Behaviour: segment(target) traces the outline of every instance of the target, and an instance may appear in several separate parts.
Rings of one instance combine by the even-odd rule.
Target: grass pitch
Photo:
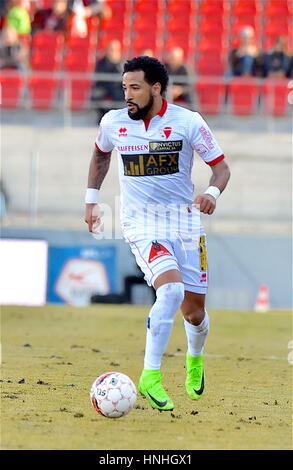
[[[178,311],[169,346],[163,360],[164,386],[175,402],[174,412],[160,412],[152,409],[145,399],[139,395],[135,407],[128,416],[117,419],[104,418],[95,412],[89,400],[90,387],[95,378],[103,372],[114,370],[126,373],[137,383],[143,364],[143,352],[145,341],[145,329],[148,307],[97,305],[86,308],[48,305],[44,307],[2,307],[2,412],[2,417],[1,449],[28,450],[46,449],[145,450],[241,449],[290,449],[292,445],[291,417],[292,413],[292,366],[288,361],[288,343],[292,336],[290,312],[273,312],[265,314],[210,311],[211,328],[206,348],[206,392],[200,401],[194,403],[186,395],[184,386],[185,376],[184,368],[186,341],[182,321]]]

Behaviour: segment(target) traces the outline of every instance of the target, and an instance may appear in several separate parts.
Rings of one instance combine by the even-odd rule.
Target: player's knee
[[[185,320],[194,325],[199,325],[203,320],[206,314],[206,312],[204,306],[200,306],[195,304],[189,304],[191,305],[185,306],[184,312],[184,316]]]
[[[176,311],[179,309],[184,299],[184,286],[182,282],[173,282],[171,283],[167,283],[162,285],[158,288],[156,293],[157,297],[157,301],[166,303],[166,305],[173,306],[172,310],[176,309]]]

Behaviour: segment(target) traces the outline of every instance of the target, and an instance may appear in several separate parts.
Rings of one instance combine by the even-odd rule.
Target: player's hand
[[[88,228],[89,232],[96,233],[98,232],[98,229],[102,222],[100,214],[100,208],[98,204],[86,204],[85,209],[85,221],[88,225]]]
[[[192,205],[198,209],[201,212],[205,214],[212,215],[216,207],[216,199],[212,196],[208,194],[200,194],[202,195],[198,195]]]

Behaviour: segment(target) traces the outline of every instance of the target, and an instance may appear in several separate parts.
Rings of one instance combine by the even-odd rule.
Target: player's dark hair
[[[167,88],[169,79],[168,73],[166,67],[157,59],[152,57],[146,56],[139,56],[127,61],[124,65],[123,74],[127,72],[137,71],[142,70],[144,73],[144,77],[146,81],[152,85],[159,82],[161,85],[161,95],[165,92]]]

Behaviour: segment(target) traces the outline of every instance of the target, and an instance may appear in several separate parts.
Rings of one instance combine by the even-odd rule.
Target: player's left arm
[[[216,207],[216,199],[225,189],[230,177],[230,170],[227,164],[223,159],[221,161],[212,166],[211,165],[212,174],[211,178],[209,182],[210,185],[206,192],[197,196],[194,202],[194,205],[199,208],[200,212],[211,215],[214,211]]]

